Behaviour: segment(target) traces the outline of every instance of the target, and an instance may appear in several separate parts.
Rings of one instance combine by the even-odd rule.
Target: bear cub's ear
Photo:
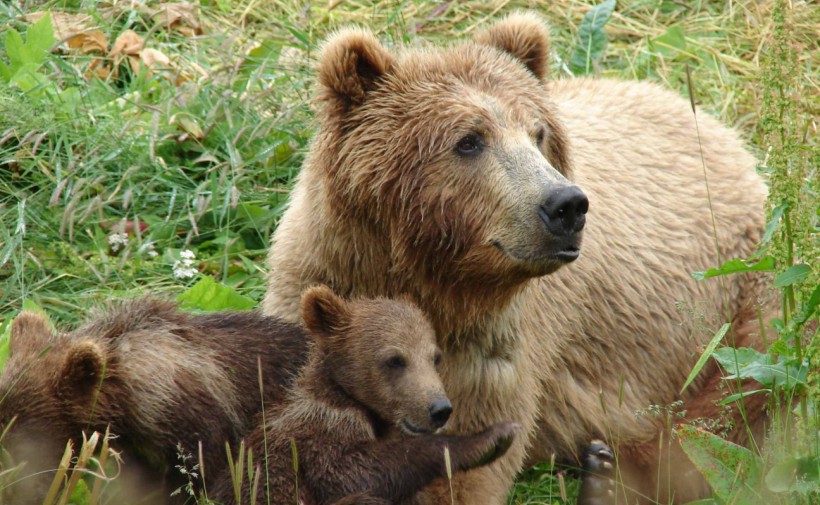
[[[304,325],[310,334],[320,342],[342,331],[349,325],[350,315],[347,303],[333,292],[329,287],[321,285],[310,288],[304,292],[301,302],[301,314]]]
[[[545,21],[536,14],[528,12],[519,12],[510,15],[474,37],[475,42],[494,47],[508,53],[522,62],[534,75],[539,81],[545,81],[549,68],[549,35]]]
[[[327,102],[336,102],[340,113],[345,113],[350,107],[363,104],[368,92],[372,90],[377,80],[388,72],[394,61],[394,57],[380,44],[373,34],[365,30],[354,28],[350,28],[338,32],[326,41],[319,57],[318,81],[322,88],[320,99]]]
[[[26,310],[22,312],[16,317],[12,323],[9,346],[9,350],[10,356],[16,356],[26,352],[33,353],[38,353],[44,351],[51,343],[53,332],[51,325],[46,317],[33,311]]]
[[[90,340],[85,340],[72,344],[64,360],[60,380],[60,388],[62,393],[69,397],[88,397],[100,384],[105,367],[105,360],[103,351],[97,343]]]

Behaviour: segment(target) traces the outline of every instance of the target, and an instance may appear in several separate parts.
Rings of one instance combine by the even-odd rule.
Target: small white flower
[[[198,273],[198,269],[193,267],[195,258],[195,254],[193,251],[185,249],[180,252],[180,260],[175,261],[173,267],[173,274],[176,279],[186,279],[193,278]]]
[[[186,279],[193,278],[199,271],[195,268],[187,267],[180,261],[176,261],[173,266],[173,274],[175,278],[180,279]]]
[[[151,258],[155,258],[158,256],[158,252],[155,249],[155,245],[152,241],[147,241],[142,244],[139,248],[137,252],[147,254]]]
[[[127,233],[114,233],[108,236],[108,242],[113,252],[117,252],[127,246],[129,239]]]

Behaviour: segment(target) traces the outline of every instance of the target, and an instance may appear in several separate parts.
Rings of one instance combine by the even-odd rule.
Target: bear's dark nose
[[[429,409],[429,414],[433,425],[437,428],[442,427],[448,420],[452,412],[452,406],[448,398],[440,398],[433,401]]]
[[[559,236],[570,235],[581,231],[585,224],[585,216],[589,207],[589,200],[579,187],[573,185],[563,187],[550,191],[539,208],[539,216],[545,224],[548,231],[554,235]]]

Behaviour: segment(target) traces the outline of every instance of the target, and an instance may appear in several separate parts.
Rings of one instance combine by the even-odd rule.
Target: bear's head
[[[339,32],[325,43],[319,62],[317,104],[320,128],[305,167],[319,171],[335,214],[353,220],[384,242],[373,246],[389,251],[393,271],[432,280],[430,284],[446,288],[449,284],[500,285],[550,273],[578,258],[588,201],[582,190],[569,181],[571,170],[566,134],[551,103],[546,82],[549,50],[548,32],[543,22],[533,14],[514,14],[464,42],[443,48],[391,49],[379,43],[370,32],[355,28]]]
[[[301,309],[305,327],[315,340],[316,349],[322,356],[322,365],[333,382],[358,403],[362,405],[383,423],[394,426],[411,435],[434,432],[446,423],[452,410],[437,369],[441,363],[442,355],[435,343],[435,335],[429,323],[419,309],[408,300],[393,300],[382,298],[345,301],[324,285],[308,289],[303,295]]]
[[[80,439],[90,420],[105,364],[103,352],[97,343],[91,340],[77,340],[52,330],[48,321],[36,312],[24,311],[13,321],[9,346],[9,359],[0,378],[0,430],[3,434],[1,444],[4,453],[3,464],[17,468],[6,481],[14,483],[1,491],[14,503],[28,503],[27,498],[39,503],[45,495],[68,441]]]

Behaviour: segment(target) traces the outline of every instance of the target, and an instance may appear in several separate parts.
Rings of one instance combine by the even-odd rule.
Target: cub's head
[[[79,440],[92,412],[95,394],[104,370],[104,356],[98,344],[90,340],[76,340],[53,331],[44,316],[27,311],[20,314],[12,324],[9,359],[0,378],[0,430],[3,434],[1,444],[3,453],[2,465],[16,468],[2,484],[2,497],[13,503],[40,503],[45,496],[69,439]]]
[[[327,286],[318,286],[305,291],[302,300],[302,317],[306,328],[315,340],[331,378],[349,395],[367,408],[384,422],[395,426],[409,434],[430,433],[442,427],[448,420],[452,407],[445,393],[438,371],[442,356],[435,342],[435,335],[430,325],[418,308],[406,300],[392,300],[381,298],[346,301],[338,297]]]
[[[448,47],[394,50],[381,44],[367,31],[352,28],[338,33],[325,43],[318,68],[318,105],[321,125],[306,167],[320,171],[336,213],[355,219],[382,238],[397,270],[432,278],[442,285],[458,281],[513,282],[552,272],[578,257],[588,204],[583,191],[569,181],[571,170],[567,136],[550,100],[545,82],[548,66],[549,42],[546,26],[533,14],[516,14],[499,22],[469,40]]]

